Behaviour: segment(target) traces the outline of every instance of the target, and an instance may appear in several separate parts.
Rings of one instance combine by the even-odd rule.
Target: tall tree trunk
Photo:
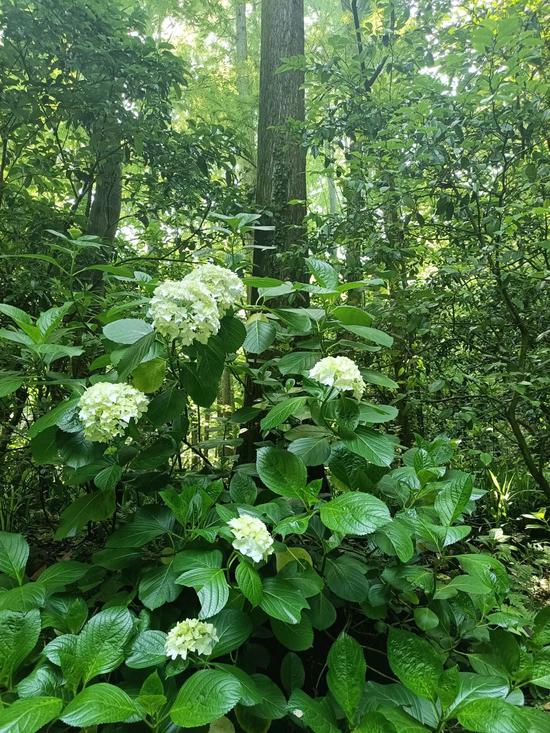
[[[107,242],[113,242],[117,231],[121,210],[122,182],[122,155],[121,144],[116,134],[108,134],[103,130],[92,135],[92,143],[96,151],[97,161],[97,169],[92,202],[88,219],[87,233],[97,235]]]
[[[256,231],[253,270],[255,275],[299,279],[304,272],[305,239],[304,226],[306,190],[306,151],[300,140],[299,132],[293,122],[301,123],[305,120],[304,75],[300,70],[277,72],[283,61],[289,57],[304,55],[304,9],[303,0],[264,0],[262,4],[261,27],[260,93],[258,127],[258,155],[256,201],[259,207],[272,212],[274,216],[263,223],[275,226],[274,232]]]
[[[298,70],[278,72],[284,59],[304,54],[304,0],[263,0],[261,14],[260,94],[259,102],[256,201],[259,208],[272,212],[272,217],[265,216],[263,224],[273,226],[275,231],[256,231],[253,264],[254,275],[296,280],[305,278],[305,233],[304,226],[306,190],[306,152],[294,123],[302,124],[305,120],[304,73]],[[260,436],[258,423],[251,423],[243,436],[243,442],[239,451],[239,463],[255,461],[255,443]],[[261,390],[249,378],[245,384],[244,405],[249,406],[260,396]],[[257,294],[254,288],[250,298],[255,301]]]

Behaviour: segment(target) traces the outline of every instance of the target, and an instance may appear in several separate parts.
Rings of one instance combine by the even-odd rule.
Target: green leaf
[[[74,537],[85,524],[90,521],[99,521],[111,516],[115,508],[115,498],[114,491],[99,491],[86,494],[75,501],[66,508],[61,515],[59,526],[55,534],[55,539],[63,539],[69,537]]]
[[[213,567],[197,566],[181,574],[176,580],[178,584],[194,588],[197,592],[201,608],[199,615],[199,619],[207,619],[219,613],[225,606],[229,598],[229,586],[226,579],[224,570],[220,567]]]
[[[533,669],[531,683],[540,687],[550,690],[550,647],[535,652],[533,660]]]
[[[0,372],[0,398],[7,396],[18,390],[25,382],[25,375],[20,375],[16,372]]]
[[[289,497],[299,497],[303,495],[307,480],[307,469],[302,460],[293,454],[280,448],[263,447],[258,450],[256,467],[261,480],[272,492]]]
[[[397,408],[391,405],[375,404],[362,402],[359,406],[360,413],[359,422],[372,424],[388,422],[395,419],[398,414]]]
[[[252,675],[254,681],[261,694],[262,700],[260,703],[251,708],[251,713],[256,717],[261,719],[270,721],[283,718],[286,714],[286,701],[282,692],[276,684],[266,675],[256,673]]]
[[[226,608],[210,621],[215,626],[219,639],[210,655],[210,659],[222,656],[239,648],[249,637],[253,629],[249,615],[237,609]]]
[[[132,376],[132,383],[137,389],[146,394],[154,393],[162,386],[166,371],[166,360],[159,357],[140,363],[133,371]]]
[[[289,417],[295,415],[303,408],[307,401],[308,397],[294,397],[282,401],[275,405],[261,421],[260,425],[263,432],[274,428],[285,422]]]
[[[115,343],[124,344],[133,344],[153,331],[153,327],[145,321],[138,319],[129,318],[127,319],[121,319],[110,323],[103,327],[103,333],[107,339]]]
[[[329,290],[335,290],[339,283],[338,272],[328,263],[312,257],[305,258],[306,265],[309,271],[313,276],[318,285]]]
[[[550,605],[541,609],[536,615],[533,626],[533,633],[531,639],[533,643],[539,646],[544,646],[550,644]]]
[[[27,542],[21,534],[11,533],[0,531],[0,572],[6,574],[21,584],[24,575],[29,553],[29,547]]]
[[[235,575],[238,586],[244,596],[251,604],[254,607],[260,604],[263,595],[262,582],[259,574],[255,568],[245,560],[241,559],[235,571]]]
[[[288,624],[275,619],[271,619],[271,628],[277,640],[288,649],[295,651],[304,651],[312,647],[314,638],[313,629],[311,621],[306,615],[302,615],[300,622],[296,624]]]
[[[473,700],[462,706],[458,712],[458,721],[466,729],[475,733],[530,733],[532,729],[528,718],[522,709],[500,699],[486,699]]]
[[[318,701],[313,699],[301,690],[297,689],[292,692],[287,704],[287,709],[292,717],[293,713],[300,720],[314,733],[337,733],[341,729],[336,725],[336,721],[332,719],[327,706],[323,706]]]
[[[175,385],[173,385],[151,400],[148,407],[147,416],[150,422],[157,427],[159,427],[179,417],[185,412],[186,408],[187,398],[185,392]]]
[[[280,320],[284,322],[294,332],[298,334],[304,334],[311,330],[311,320],[305,311],[301,309],[275,309],[271,312],[278,316]]]
[[[294,690],[302,687],[305,681],[305,671],[304,666],[299,656],[293,652],[288,652],[282,660],[280,672],[280,678],[283,686],[288,693],[290,693]]]
[[[76,648],[76,656],[82,671],[82,676],[85,683],[100,674],[105,674],[115,669],[125,660],[125,646],[133,631],[133,621],[130,612],[124,608],[108,608],[98,613],[89,620],[82,630],[78,638]]]
[[[320,512],[321,521],[327,528],[340,533],[361,536],[369,534],[376,531],[392,520],[387,506],[378,498],[362,492],[348,492],[322,505]]]
[[[298,456],[303,461],[306,466],[315,466],[327,463],[331,450],[330,444],[327,439],[323,437],[305,437],[296,439],[289,444],[288,450]]]
[[[327,658],[328,671],[327,682],[329,689],[338,704],[342,708],[350,724],[355,720],[365,686],[366,665],[362,648],[354,639],[343,632],[332,645]]]
[[[198,727],[209,723],[219,718],[229,711],[238,703],[241,696],[241,685],[235,676],[226,672],[210,669],[197,672],[187,679],[179,691],[175,701],[170,711],[170,717],[173,722],[185,728]]]
[[[257,488],[253,479],[246,474],[240,471],[236,471],[231,479],[229,492],[233,501],[237,503],[254,505],[257,495]]]
[[[288,374],[301,374],[310,370],[317,362],[321,358],[321,354],[319,352],[311,351],[301,352],[299,351],[293,352],[286,354],[278,360],[277,367],[281,374],[286,376]]]
[[[31,438],[35,438],[39,433],[48,428],[57,425],[66,413],[72,410],[79,402],[80,398],[74,398],[63,401],[53,409],[41,417],[32,424],[28,431],[28,436]]]
[[[257,684],[251,675],[233,664],[228,664],[216,663],[216,668],[235,676],[241,685],[241,694],[240,705],[251,706],[259,704],[262,700],[262,696]]]
[[[12,675],[34,648],[38,640],[41,629],[40,612],[36,609],[25,612],[21,612],[5,610],[0,612],[0,648],[2,652],[0,659],[0,682],[10,682]]]
[[[94,483],[97,488],[101,490],[109,490],[114,489],[122,477],[123,473],[122,467],[117,464],[111,464],[99,472],[94,479]]]
[[[103,724],[124,722],[130,719],[142,719],[142,714],[135,703],[126,692],[114,685],[106,683],[99,683],[88,687],[75,696],[62,712],[61,719],[65,724],[80,728],[84,728]]]
[[[0,592],[0,610],[19,611],[29,611],[33,609],[43,607],[46,595],[44,587],[37,583],[31,583],[13,588],[9,590]]]
[[[17,700],[0,711],[0,730],[4,733],[35,733],[52,721],[57,718],[63,706],[62,700],[56,697],[39,697]]]
[[[327,584],[330,590],[342,599],[354,602],[362,602],[366,600],[370,586],[365,576],[367,569],[365,565],[355,558],[344,555],[336,558],[327,557],[325,575]]]
[[[110,548],[117,548],[140,547],[163,535],[168,533],[173,525],[173,518],[170,510],[165,507],[154,505],[148,505],[138,509],[131,519],[108,538],[106,546]]]
[[[346,447],[351,451],[364,458],[369,462],[377,466],[385,467],[390,466],[394,458],[394,443],[385,435],[360,425],[356,430],[353,438],[348,438],[343,441]]]
[[[405,563],[410,561],[414,553],[414,547],[411,536],[413,532],[406,522],[400,520],[396,518],[382,527],[377,534],[375,541],[379,540],[380,535],[384,536],[390,542],[391,546],[401,561]],[[381,550],[388,551],[382,545]]]
[[[288,581],[279,577],[265,579],[263,583],[263,595],[260,605],[263,611],[273,618],[277,619],[286,623],[295,624],[299,623],[302,609],[309,607],[307,602],[301,593],[294,589],[293,585]]]
[[[398,629],[391,629],[388,638],[388,660],[390,667],[394,673],[405,686],[413,692],[421,697],[433,700],[437,699],[439,681],[443,670],[443,664],[440,656],[429,642],[409,632]]]
[[[349,306],[338,306],[332,311],[331,316],[344,325],[363,326],[370,326],[373,320],[372,316],[365,311],[354,306]]]
[[[446,482],[435,499],[434,507],[442,524],[446,526],[452,525],[464,511],[470,499],[472,493],[473,487],[471,476],[467,474],[460,474],[460,475]]]
[[[249,320],[246,326],[246,337],[242,348],[249,353],[259,354],[263,352],[272,345],[276,335],[276,331],[275,327],[271,321],[267,320],[265,316],[255,315]]]
[[[123,350],[116,362],[116,364],[119,380],[126,380],[136,367],[142,363],[145,359],[150,357],[155,341],[155,333],[151,332],[138,340]]]
[[[399,385],[393,380],[380,372],[366,369],[362,369],[361,372],[364,380],[368,383],[387,388],[388,389],[395,390],[399,388]]]
[[[22,323],[27,324],[32,324],[32,320],[31,316],[21,309],[17,307],[4,303],[0,303],[0,312],[6,315],[18,324],[18,325]]]
[[[84,563],[69,560],[67,561],[61,561],[50,566],[44,570],[38,578],[38,583],[42,585],[47,589],[48,593],[54,593],[65,588],[66,586],[76,582],[86,574],[91,567]]]
[[[138,597],[145,606],[151,610],[154,610],[169,602],[176,600],[180,594],[182,589],[176,583],[177,575],[171,564],[152,568],[144,574],[139,584]]]
[[[431,609],[424,607],[419,607],[414,609],[414,617],[416,625],[423,631],[429,631],[435,628],[439,625],[439,617]]]
[[[140,669],[162,665],[166,660],[165,646],[166,634],[164,631],[148,629],[140,633],[134,640],[130,648],[125,662],[128,667],[134,669]]]
[[[363,338],[378,345],[386,347],[391,347],[393,344],[393,337],[386,333],[378,329],[367,326],[348,325],[344,325],[345,330]]]

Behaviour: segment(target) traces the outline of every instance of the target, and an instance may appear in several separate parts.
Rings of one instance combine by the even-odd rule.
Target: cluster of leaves
[[[78,415],[78,400],[85,378],[57,378],[47,369],[52,361],[80,358],[81,353],[52,353],[31,393],[50,380],[72,394],[30,425],[28,435],[36,461],[53,465],[66,485],[85,490],[61,515],[57,538],[76,536],[89,522],[115,521],[116,528],[86,562],[67,558],[28,576],[29,545],[20,534],[0,532],[0,683],[3,689],[0,729],[6,733],[65,730],[71,727],[165,731],[190,728],[258,733],[270,729],[393,733],[461,729],[478,733],[544,733],[547,714],[524,703],[550,687],[550,615],[546,608],[531,619],[507,601],[509,581],[505,567],[490,554],[480,552],[467,521],[481,495],[470,475],[450,467],[455,445],[441,437],[401,451],[394,435],[379,428],[396,417],[395,407],[378,402],[376,393],[396,386],[369,363],[393,341],[364,310],[346,303],[349,291],[374,287],[367,281],[344,283],[330,264],[309,258],[310,284],[251,278],[247,282],[260,291],[245,326],[234,313],[224,317],[220,331],[204,345],[170,346],[141,317],[105,319],[99,352],[97,337],[81,344],[93,352],[91,381],[131,382],[151,397],[147,414],[120,439],[106,445],[86,441]],[[263,396],[231,417],[257,438],[256,460],[221,471],[203,459],[200,472],[182,468],[181,447],[189,445],[189,406],[210,406],[215,400],[224,368],[264,386]],[[4,329],[25,359],[44,358],[40,345],[70,349],[62,323],[70,306],[53,309],[35,319],[20,310],[2,306],[16,328]],[[368,389],[367,399],[355,399],[312,380],[307,373],[321,356],[355,353]],[[167,632],[184,617],[198,617],[214,625],[218,639],[209,657],[167,658],[164,647]],[[263,520],[274,539],[274,555],[257,564],[233,548],[229,521],[245,513]],[[132,282],[116,315],[144,310],[154,282]],[[307,307],[287,307],[285,299],[306,291],[311,301]],[[5,390],[20,388],[21,374],[4,375]],[[379,680],[391,675],[399,681],[382,685]]]

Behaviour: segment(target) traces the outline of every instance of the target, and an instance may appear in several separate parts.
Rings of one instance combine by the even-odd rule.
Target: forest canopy
[[[257,0],[0,0],[0,733],[153,731],[367,733],[545,733],[550,727],[550,431],[550,314],[548,5],[540,0]]]

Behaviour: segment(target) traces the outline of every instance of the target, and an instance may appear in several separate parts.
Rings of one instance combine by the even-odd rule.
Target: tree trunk
[[[107,242],[113,242],[117,231],[121,210],[122,182],[122,152],[120,142],[115,135],[100,134],[92,143],[96,149],[97,159],[97,171],[95,181],[93,197],[88,220],[87,233],[98,236]]]
[[[303,0],[265,0],[262,4],[261,29],[260,92],[258,129],[258,159],[256,193],[256,201],[259,207],[272,213],[273,217],[265,217],[264,223],[275,227],[274,232],[256,231],[255,241],[258,248],[254,249],[253,268],[254,275],[298,279],[304,274],[305,238],[303,222],[305,215],[306,183],[306,151],[300,140],[300,132],[293,123],[303,124],[305,118],[304,75],[299,69],[277,73],[283,59],[304,54],[304,11]]]

